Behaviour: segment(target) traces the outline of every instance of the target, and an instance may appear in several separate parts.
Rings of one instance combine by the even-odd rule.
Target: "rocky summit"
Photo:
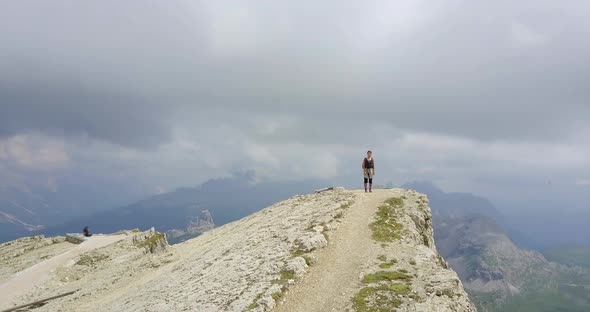
[[[271,206],[238,221],[212,229],[195,238],[170,247],[165,235],[153,229],[145,232],[125,231],[110,235],[95,235],[79,244],[73,244],[60,237],[45,238],[41,236],[20,239],[0,245],[0,311],[38,301],[33,311],[347,311],[476,311],[457,276],[437,252],[434,241],[430,209],[425,195],[406,189],[385,189],[367,193],[334,188],[297,196]]]

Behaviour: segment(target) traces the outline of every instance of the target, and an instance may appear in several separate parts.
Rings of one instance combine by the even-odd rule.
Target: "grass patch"
[[[264,293],[259,293],[251,304],[247,307],[247,311],[253,310],[257,308],[259,306],[258,301],[262,298],[263,294]]]
[[[387,285],[383,285],[377,288],[379,290],[386,290],[392,292],[399,295],[404,295],[402,296],[408,295],[411,291],[411,289],[409,285],[402,283],[392,283]]]
[[[385,203],[393,207],[394,208],[401,208],[404,206],[404,202],[402,198],[398,197],[393,197],[386,200],[385,199]]]
[[[354,311],[361,312],[377,312],[394,311],[400,306],[403,301],[402,299],[411,293],[411,289],[408,282],[413,278],[411,276],[401,271],[381,271],[374,273],[365,275],[362,282],[367,285],[375,285],[362,288],[352,299]],[[393,258],[390,263],[396,260]],[[406,283],[399,283],[403,281]]]
[[[388,269],[392,267],[393,265],[397,263],[397,261],[396,259],[392,259],[388,262],[379,264],[379,267],[382,269]]]
[[[80,259],[75,263],[78,265],[90,266],[94,266],[96,263],[100,262],[109,258],[110,257],[108,255],[100,254],[91,255],[85,254],[80,256]]]
[[[284,281],[285,283],[289,280],[291,279],[295,279],[295,272],[291,270],[282,270],[280,273],[280,281]],[[282,284],[284,284],[283,282]]]
[[[396,296],[396,293],[382,287],[376,288],[370,287],[366,287],[362,289],[352,298],[354,311],[361,312],[378,312],[393,311],[401,305],[402,300]]]
[[[275,302],[277,302],[283,297],[283,293],[281,292],[275,292],[277,293],[273,293],[271,296]]]
[[[416,265],[417,264],[416,261],[412,259],[413,260],[411,260],[408,262],[412,265]]]
[[[158,246],[159,241],[165,238],[165,234],[164,233],[156,232],[156,233],[136,246],[141,247],[139,248],[146,247],[150,249],[150,250]]]
[[[303,250],[299,248],[293,248],[291,251],[291,255],[294,257],[301,257],[305,254],[307,253]]]
[[[385,255],[381,255],[377,257],[377,259],[383,262],[387,261],[387,257]]]
[[[372,236],[374,240],[382,242],[389,242],[401,238],[402,225],[396,222],[395,218],[394,207],[403,206],[402,198],[396,197],[385,200],[386,205],[379,206],[374,222],[369,225],[369,226],[373,232]]]
[[[341,209],[347,209],[351,207],[353,203],[352,201],[348,201],[350,202],[345,203],[340,206]]]
[[[401,270],[397,271],[379,271],[375,273],[365,275],[362,281],[366,284],[371,284],[378,283],[384,281],[390,281],[401,280],[408,281],[412,279],[412,276],[408,274],[407,270]]]

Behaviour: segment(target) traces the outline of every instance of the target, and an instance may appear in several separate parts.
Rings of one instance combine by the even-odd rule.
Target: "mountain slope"
[[[431,201],[436,244],[440,253],[457,273],[471,297],[481,311],[588,311],[590,307],[590,270],[582,267],[564,267],[546,260],[542,254],[536,251],[523,249],[514,243],[507,231],[500,224],[502,217],[488,200],[471,194],[461,193],[446,193],[429,183],[414,183],[408,185],[428,194]]]
[[[163,232],[174,230],[184,230],[205,210],[209,211],[216,225],[222,225],[244,217],[268,205],[293,195],[313,190],[317,182],[310,181],[298,182],[255,182],[253,173],[237,176],[210,180],[195,188],[190,187],[180,188],[174,191],[153,196],[126,206],[115,208],[86,217],[75,219],[58,226],[49,228],[38,233],[50,236],[59,235],[69,232],[79,232],[85,226],[89,226],[92,231],[99,232],[113,232],[133,228],[147,229],[152,226]]]
[[[394,189],[367,194],[356,191],[335,190],[295,197],[274,205],[240,220],[211,230],[198,237],[177,245],[145,249],[146,244],[162,241],[159,234],[129,234],[130,238],[80,256],[77,262],[64,264],[44,283],[34,291],[10,301],[15,304],[82,288],[73,295],[51,301],[35,311],[94,311],[98,305],[102,311],[266,311],[276,308],[279,312],[293,306],[293,310],[320,311],[368,310],[372,308],[396,308],[400,311],[475,311],[455,273],[446,268],[446,264],[437,253],[432,235],[431,215],[424,196],[413,191]],[[323,301],[321,305],[297,300],[298,296]],[[332,283],[324,288],[321,276],[329,276]],[[136,235],[143,239],[137,244]]]
[[[537,292],[557,286],[557,278],[559,273],[556,267],[551,265],[541,254],[535,251],[524,250],[515,245],[494,221],[487,217],[478,215],[464,218],[439,218],[437,222],[437,242],[441,254],[445,256],[451,267],[455,269],[469,291],[481,307],[492,309],[514,296],[530,292]]]

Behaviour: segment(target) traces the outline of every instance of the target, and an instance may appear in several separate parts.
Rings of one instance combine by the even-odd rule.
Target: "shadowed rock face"
[[[208,210],[202,210],[198,216],[194,217],[189,217],[188,221],[188,225],[184,228],[174,229],[168,230],[166,233],[168,237],[171,244],[176,244],[198,236],[203,233],[216,227],[211,214]],[[193,205],[196,212],[198,208],[197,205]]]
[[[203,210],[200,214],[195,220],[191,220],[188,225],[187,230],[189,232],[201,232],[201,233],[211,229],[215,226],[213,219],[210,212],[207,210]]]
[[[550,279],[555,274],[551,271],[549,262],[538,252],[523,250],[516,246],[494,221],[484,216],[473,216],[468,218],[438,218],[436,226],[439,251],[456,271],[468,289],[477,292],[499,292],[508,295],[516,294],[526,288],[531,279]],[[534,268],[546,268],[539,270],[530,270]]]

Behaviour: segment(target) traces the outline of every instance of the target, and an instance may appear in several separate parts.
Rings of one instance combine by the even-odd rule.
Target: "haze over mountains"
[[[524,249],[513,241],[510,232],[506,230],[506,218],[487,199],[466,193],[445,193],[429,182],[414,182],[403,186],[428,194],[433,212],[433,222],[437,249],[459,276],[481,311],[587,311],[590,307],[590,271],[585,264],[589,260],[590,248],[579,248],[573,251],[557,249],[550,253],[551,259],[558,262],[550,262],[538,251]],[[528,236],[529,244],[534,245],[536,236]]]
[[[56,226],[49,227],[41,232],[50,235],[58,235],[68,232],[79,232],[81,227],[88,226],[94,231],[108,233],[120,230],[137,228],[145,230],[153,226],[164,232],[175,229],[186,229],[191,220],[200,215],[201,211],[205,210],[209,211],[216,225],[221,225],[244,217],[278,200],[297,194],[307,193],[322,186],[319,181],[287,181],[283,182],[257,181],[253,172],[247,172],[226,178],[212,179],[195,188],[180,188],[174,191],[150,197],[132,204],[96,213],[85,217],[77,218]]]
[[[247,2],[173,0],[157,2],[103,0],[94,2],[13,0],[0,3],[0,241],[32,234],[74,232],[87,225],[95,232],[154,225],[182,238],[201,233],[193,224],[203,224],[202,230],[228,223],[285,196],[329,185],[358,188],[361,181],[360,163],[367,150],[372,150],[376,161],[376,184],[395,186],[411,181],[432,181],[438,188],[422,185],[433,199],[442,247],[474,290],[501,289],[503,294],[527,288],[514,278],[538,262],[540,272],[551,272],[553,288],[534,293],[561,303],[564,295],[578,298],[583,280],[574,282],[568,270],[556,269],[533,250],[547,252],[551,259],[577,269],[586,262],[584,249],[590,247],[590,87],[590,1],[580,0],[564,1],[348,0],[313,2],[252,0]],[[496,264],[490,254],[501,255],[513,266]],[[207,209],[214,223],[196,220]],[[236,199],[218,192],[224,188],[235,190]],[[235,172],[256,172],[247,178]],[[519,296],[532,302],[539,298]]]
[[[74,218],[111,208],[117,207],[137,200],[146,194],[138,189],[137,185],[122,185],[108,181],[84,178],[80,176],[76,178],[66,177],[59,179],[59,183],[54,180],[40,178],[36,179],[32,177],[22,180],[11,177],[0,176],[0,241],[30,235],[38,230],[64,223]]]
[[[289,195],[306,192],[332,183],[320,179],[310,180],[273,181],[261,179],[253,172],[246,172],[224,178],[212,179],[197,187],[182,188],[133,203],[137,198],[128,198],[139,192],[129,192],[124,196],[119,192],[102,193],[96,184],[91,188],[62,188],[58,193],[45,191],[47,190],[3,188],[0,193],[0,241],[33,234],[35,229],[43,228],[46,233],[58,234],[65,232],[78,232],[91,218],[94,231],[107,231],[133,227],[146,229],[154,222],[161,225],[164,231],[173,228],[183,228],[187,226],[187,218],[197,216],[203,209],[210,209],[216,224],[224,224],[250,213],[255,209]],[[446,215],[461,215],[476,213],[491,217],[495,222],[499,223],[515,242],[524,247],[542,249],[557,245],[589,245],[590,226],[586,226],[590,219],[585,217],[590,211],[581,211],[575,214],[557,213],[543,209],[538,210],[525,206],[514,210],[530,212],[525,215],[515,215],[515,211],[505,210],[501,211],[487,199],[467,193],[458,193],[446,194],[430,183],[412,183],[405,186],[415,188],[429,195],[437,204],[434,208],[435,213],[440,211]],[[229,198],[223,195],[223,190],[234,190],[236,198]],[[146,215],[139,219],[135,217],[141,210]],[[550,222],[539,224],[538,220],[553,220]],[[70,194],[75,196],[68,200]],[[354,185],[349,182],[343,185]],[[86,219],[81,216],[92,216]],[[563,211],[569,210],[565,206]]]
[[[586,307],[584,297],[576,296],[576,284],[572,282],[575,270],[581,270],[577,276],[589,276],[585,270],[563,268],[546,260],[539,252],[520,249],[526,245],[515,243],[505,216],[488,199],[468,193],[446,193],[430,182],[412,182],[402,187],[415,189],[428,195],[431,203],[437,248],[457,273],[477,304],[485,311],[494,311],[521,298],[554,291],[553,301],[560,307],[568,307],[570,311],[578,311],[576,307]],[[196,188],[181,188],[174,191],[153,196],[129,205],[97,212],[85,217],[75,217],[64,224],[48,226],[40,231],[28,231],[12,232],[8,226],[3,228],[10,233],[61,235],[67,232],[77,232],[87,224],[93,231],[107,233],[136,228],[144,230],[153,226],[160,231],[169,233],[172,242],[183,241],[212,228],[244,217],[278,200],[325,186],[322,181],[287,181],[278,183],[258,180],[252,171],[230,177],[210,180]],[[191,233],[187,230],[204,209],[208,211],[214,223],[201,230]],[[529,245],[535,245],[540,238],[530,235],[524,240]],[[573,293],[578,303],[564,303],[568,295]],[[559,251],[552,254],[554,259],[567,253]],[[587,261],[582,258],[572,261]],[[564,287],[572,288],[563,292]],[[229,191],[233,196],[225,196]],[[582,277],[581,286],[586,281]],[[567,264],[566,260],[560,262]]]

